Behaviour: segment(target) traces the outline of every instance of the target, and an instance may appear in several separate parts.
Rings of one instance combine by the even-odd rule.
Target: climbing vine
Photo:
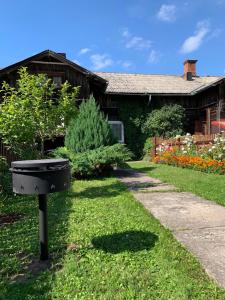
[[[147,138],[147,136],[144,132],[142,127],[146,120],[147,115],[150,111],[150,108],[144,100],[141,104],[138,100],[134,101],[124,99],[123,101],[118,101],[119,111],[119,116],[124,125],[125,142],[130,150],[134,153],[136,159],[142,158],[144,145]]]

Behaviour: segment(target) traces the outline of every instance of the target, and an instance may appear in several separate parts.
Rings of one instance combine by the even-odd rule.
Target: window
[[[122,122],[120,121],[108,121],[108,122],[111,126],[114,137],[118,140],[119,143],[124,143],[124,127]]]
[[[62,77],[60,76],[53,76],[52,81],[53,79],[53,83],[57,86],[55,87],[60,87],[62,83]]]

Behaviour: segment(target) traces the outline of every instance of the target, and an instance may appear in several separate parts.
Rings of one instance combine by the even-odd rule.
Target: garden
[[[79,108],[76,103],[80,88],[73,88],[65,82],[60,89],[56,88],[51,80],[43,74],[31,76],[24,67],[20,71],[16,89],[4,83],[1,91],[3,100],[0,106],[0,134],[5,145],[20,159],[31,159],[55,157],[68,159],[71,167],[72,179],[71,189],[65,192],[52,194],[48,199],[49,217],[49,243],[51,259],[44,263],[38,260],[39,251],[37,242],[38,228],[37,216],[38,212],[37,199],[32,196],[12,195],[11,178],[5,158],[0,160],[0,287],[0,299],[118,299],[225,299],[225,292],[216,285],[206,274],[196,259],[174,239],[171,232],[165,228],[138,203],[124,185],[118,181],[113,172],[114,166],[123,166],[135,156],[126,146],[116,142],[106,118],[101,112],[94,98],[83,101]],[[129,166],[146,172],[152,176],[175,184],[178,188],[191,191],[213,201],[221,202],[225,195],[223,176],[215,174],[206,174],[194,170],[178,168],[174,166],[146,162],[134,163],[129,162]],[[45,151],[45,139],[53,139],[57,135],[65,135],[65,145],[52,151]],[[154,118],[149,121],[145,134],[155,122]],[[195,186],[194,180],[198,174],[199,185]],[[209,186],[209,182],[216,184],[213,189]],[[147,145],[144,151],[148,152],[151,145]],[[182,111],[177,106],[175,111]],[[164,155],[167,150],[159,152]]]
[[[213,140],[208,144],[204,144],[198,146],[194,136],[191,136],[188,132],[184,138],[183,137],[182,144],[179,140],[179,146],[176,145],[176,142],[172,145],[165,142],[160,144],[156,149],[156,155],[153,159],[155,163],[159,163],[171,165],[180,167],[185,168],[189,168],[207,173],[224,174],[225,170],[225,138],[223,133],[216,134]],[[179,136],[175,137],[180,140]]]

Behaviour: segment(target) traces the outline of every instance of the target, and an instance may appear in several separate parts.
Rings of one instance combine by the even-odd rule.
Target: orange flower
[[[225,173],[225,162],[223,162],[211,159],[204,159],[200,157],[194,157],[186,155],[180,156],[175,155],[175,151],[166,151],[161,154],[155,157],[154,161],[157,163],[162,163],[176,166],[186,168],[191,168],[202,171],[223,174]]]

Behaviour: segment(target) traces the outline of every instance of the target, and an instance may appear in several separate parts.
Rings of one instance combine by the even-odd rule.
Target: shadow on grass
[[[98,200],[100,198],[115,197],[119,195],[120,193],[125,191],[126,190],[124,186],[120,183],[113,183],[115,184],[97,186],[95,187],[85,188],[83,191],[79,192],[69,192],[69,194],[68,194],[71,198],[88,199],[94,199]]]
[[[94,248],[98,249],[102,249],[103,251],[115,254],[120,253],[126,251],[132,252],[136,252],[144,250],[148,250],[154,247],[155,244],[158,239],[158,236],[153,233],[145,231],[126,231],[124,232],[116,233],[114,234],[101,236],[93,238],[92,241]]]
[[[138,167],[136,170],[134,166],[134,170],[135,170],[147,173],[148,172],[152,171],[153,170],[157,168],[153,166],[149,166],[147,167]]]

